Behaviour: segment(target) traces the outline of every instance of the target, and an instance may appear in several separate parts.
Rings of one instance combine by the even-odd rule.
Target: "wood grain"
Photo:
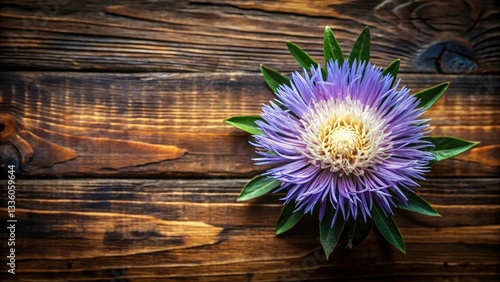
[[[14,116],[23,130],[38,138],[75,151],[76,156],[67,161],[55,163],[52,158],[40,158],[36,153],[33,160],[25,165],[23,175],[33,177],[106,176],[199,176],[222,176],[245,177],[251,176],[266,169],[252,165],[253,148],[247,143],[248,135],[224,124],[223,119],[236,115],[251,115],[260,114],[260,107],[274,97],[258,74],[235,73],[221,74],[125,74],[12,72],[3,74],[0,80],[3,86],[0,111]],[[444,98],[430,110],[426,116],[432,119],[432,134],[458,136],[465,139],[482,141],[477,148],[466,155],[437,164],[429,176],[496,176],[500,170],[498,149],[500,144],[500,138],[496,132],[499,128],[498,121],[500,117],[498,92],[500,81],[498,76],[489,76],[492,82],[484,86],[483,76],[446,75],[436,76],[400,74],[402,81],[415,92],[445,81],[451,81],[451,86]],[[48,149],[38,146],[38,154]]]
[[[6,272],[6,227],[0,229],[0,281],[307,281],[500,281],[500,77],[500,2],[495,0],[427,0],[343,1],[301,0],[250,1],[228,0],[84,0],[0,0],[0,186],[4,192],[7,184],[2,174],[8,165],[16,164],[16,276]],[[261,63],[287,74],[298,68],[284,42],[291,39],[322,63],[323,27],[331,26],[346,56],[359,31],[370,26],[372,62],[382,67],[401,57],[401,80],[414,92],[445,81],[452,82],[447,94],[424,116],[431,119],[432,136],[449,135],[482,142],[466,154],[433,165],[428,181],[415,190],[435,207],[443,217],[428,217],[401,211],[395,216],[406,241],[407,255],[400,254],[374,231],[353,250],[338,248],[328,262],[322,254],[316,225],[309,215],[292,231],[275,237],[274,226],[281,208],[280,193],[245,202],[236,202],[236,198],[247,179],[267,169],[252,165],[253,150],[248,135],[222,122],[231,115],[259,115],[262,104],[273,98],[258,72]],[[0,212],[3,224],[7,215],[7,194],[0,192]]]
[[[236,198],[246,179],[184,180],[129,180],[95,179],[73,180],[36,180],[18,181],[16,215],[18,219],[16,234],[19,273],[14,277],[14,281],[43,281],[50,272],[52,281],[254,281],[303,280],[356,281],[367,278],[383,281],[411,281],[456,279],[470,281],[493,281],[499,278],[497,271],[500,265],[499,179],[431,179],[416,191],[428,199],[443,217],[428,217],[404,212],[395,216],[407,243],[408,254],[404,255],[385,243],[374,230],[365,241],[351,250],[337,248],[330,261],[326,261],[319,248],[316,226],[309,216],[289,233],[276,237],[274,233],[274,225],[281,209],[280,194],[271,195],[248,202],[236,202]],[[6,197],[2,196],[0,213],[6,213]],[[6,235],[2,228],[2,237]]]
[[[2,69],[31,70],[61,70],[143,72],[169,71],[174,72],[224,72],[234,70],[257,71],[260,62],[283,71],[295,70],[297,66],[287,51],[284,42],[288,39],[299,44],[322,62],[322,33],[324,26],[331,25],[346,55],[358,33],[368,24],[372,33],[372,55],[374,63],[384,66],[396,58],[402,58],[401,70],[405,72],[477,73],[499,72],[500,39],[498,35],[500,6],[496,0],[480,1],[469,0],[439,1],[432,0],[420,1],[368,1],[362,0],[340,1],[308,1],[307,5],[302,1],[236,1],[232,0],[160,1],[72,1],[68,0],[38,1],[21,1],[3,0],[0,13],[3,19],[0,23],[0,64]]]

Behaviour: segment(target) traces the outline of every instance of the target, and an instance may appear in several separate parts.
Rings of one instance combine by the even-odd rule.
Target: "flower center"
[[[339,156],[351,159],[356,157],[358,151],[363,147],[363,139],[360,131],[344,120],[341,119],[336,121],[333,125],[328,123],[323,125],[319,138],[322,142],[323,151],[333,156]]]
[[[383,119],[371,108],[351,99],[341,100],[331,99],[324,101],[320,101],[314,104],[302,120],[304,128],[300,135],[307,149],[304,153],[312,163],[333,172],[339,172],[341,176],[345,174],[363,175],[365,170],[381,162],[389,157],[388,150],[393,147]]]

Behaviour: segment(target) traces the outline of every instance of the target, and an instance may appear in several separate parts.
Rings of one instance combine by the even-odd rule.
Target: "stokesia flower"
[[[417,180],[423,180],[423,174],[429,170],[429,164],[435,156],[428,149],[433,145],[423,138],[428,132],[427,120],[421,118],[425,110],[419,106],[419,99],[409,93],[406,87],[399,88],[399,81],[393,86],[393,76],[382,74],[382,69],[372,66],[368,61],[339,64],[332,60],[327,63],[325,78],[320,67],[303,70],[303,74],[293,73],[289,85],[281,84],[276,91],[277,99],[263,106],[261,117],[256,123],[262,133],[255,136],[254,144],[260,157],[254,159],[258,165],[275,165],[263,174],[282,183],[276,191],[286,191],[285,204],[294,203],[296,210],[304,213],[313,212],[317,206],[321,221],[328,207],[334,209],[331,227],[339,216],[345,221],[361,217],[365,221],[372,217],[372,209],[375,204],[384,214],[393,214],[393,209],[396,205],[395,198],[405,206],[408,200],[404,193],[412,193],[411,187],[418,186]]]
[[[253,144],[260,157],[254,159],[257,165],[272,165],[271,169],[249,180],[240,193],[238,201],[249,200],[273,191],[286,191],[285,201],[276,225],[276,234],[282,234],[297,224],[305,213],[318,213],[320,242],[327,258],[339,243],[350,247],[362,241],[374,226],[386,240],[403,253],[406,251],[402,236],[393,217],[396,208],[431,216],[439,216],[438,212],[424,199],[413,192],[412,187],[419,186],[417,181],[424,180],[423,174],[430,170],[430,164],[451,158],[472,148],[479,143],[446,136],[428,136],[428,122],[421,115],[442,97],[449,86],[447,81],[411,95],[406,87],[399,87],[399,81],[395,81],[399,68],[399,59],[392,62],[383,70],[369,64],[370,46],[370,34],[368,26],[363,30],[355,41],[346,59],[330,27],[324,27],[324,56],[327,68],[322,68],[317,61],[295,43],[288,41],[287,46],[294,58],[303,68],[303,74],[293,73],[291,78],[285,77],[277,71],[261,65],[261,69],[265,82],[275,93],[278,98],[263,107],[261,116],[235,116],[224,121],[253,135]]]

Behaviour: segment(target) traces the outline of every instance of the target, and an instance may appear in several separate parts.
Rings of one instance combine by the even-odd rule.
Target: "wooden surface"
[[[500,95],[500,6],[497,1],[245,1],[223,0],[164,1],[28,1],[1,1],[0,12],[0,166],[14,164],[20,169],[16,173],[16,276],[7,273],[8,230],[0,229],[0,281],[357,281],[500,281]],[[482,142],[475,150],[435,165],[418,192],[434,205],[443,217],[434,218],[401,212],[396,216],[407,245],[407,255],[400,254],[373,231],[363,243],[350,250],[337,248],[328,262],[321,254],[316,225],[306,220],[290,232],[276,237],[273,230],[281,207],[280,194],[242,203],[235,199],[247,179],[267,168],[252,166],[253,151],[245,134],[221,122],[234,115],[259,114],[261,105],[272,98],[258,71],[261,63],[285,73],[298,69],[283,41],[295,41],[321,62],[323,26],[331,26],[345,52],[365,25],[371,27],[373,63],[383,66],[401,57],[401,80],[414,92],[447,80],[452,83],[445,97],[425,115],[432,120],[432,135],[451,135]],[[7,220],[7,180],[1,176],[0,212],[3,225]]]

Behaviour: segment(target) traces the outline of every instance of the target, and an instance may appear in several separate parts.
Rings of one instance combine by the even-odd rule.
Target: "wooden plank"
[[[479,73],[500,71],[500,40],[497,20],[500,9],[498,1],[493,0],[439,1],[435,0],[417,1],[369,1],[365,0],[341,1],[236,1],[232,0],[132,1],[78,1],[60,0],[46,1],[2,1],[0,13],[3,19],[0,23],[0,64],[2,69],[39,70],[123,71],[224,72],[234,70],[257,71],[260,62],[286,72],[298,67],[287,51],[284,42],[290,40],[300,44],[316,58],[322,62],[322,33],[325,25],[332,27],[345,53],[349,50],[358,33],[367,25],[371,27],[373,61],[383,67],[396,58],[402,58],[401,70],[405,72]]]
[[[500,179],[432,179],[417,190],[434,205],[443,217],[427,217],[405,213],[397,214],[396,218],[407,243],[407,254],[403,255],[382,240],[376,232],[372,232],[364,242],[350,250],[341,248],[334,251],[331,261],[326,261],[317,242],[317,228],[309,216],[289,233],[275,237],[274,226],[281,208],[280,195],[271,195],[249,202],[235,202],[245,179],[185,180],[123,180],[101,179],[64,180],[19,180],[16,184],[16,277],[4,272],[0,273],[1,281],[37,281],[46,279],[50,275],[52,281],[242,281],[276,281],[281,279],[316,281],[325,279],[337,281],[371,279],[378,281],[409,281],[461,279],[475,281],[494,281],[499,278],[500,256],[500,226],[497,215],[500,211]],[[2,193],[0,213],[6,214],[6,196]],[[1,229],[0,238],[6,238],[6,229]],[[3,255],[0,261],[4,266],[7,260]]]
[[[16,173],[16,276],[0,270],[0,281],[325,281],[500,281],[500,137],[497,133],[500,126],[500,69],[499,2],[471,0],[301,1],[172,0],[152,1],[2,0],[0,6],[0,125],[0,169],[12,163],[22,170]],[[267,169],[252,165],[253,149],[248,143],[248,135],[221,122],[234,115],[254,115],[273,97],[258,72],[261,62],[286,74],[298,67],[286,49],[285,40],[295,41],[322,63],[322,30],[326,24],[332,27],[345,53],[365,24],[371,27],[373,62],[383,67],[396,58],[401,58],[402,82],[415,91],[446,81],[452,83],[447,95],[424,116],[432,119],[432,135],[451,135],[482,142],[467,154],[434,165],[427,181],[415,190],[431,202],[443,217],[433,218],[401,211],[395,217],[406,240],[407,255],[400,254],[375,232],[353,250],[338,248],[329,262],[325,260],[318,241],[317,228],[309,215],[292,232],[276,237],[273,229],[281,208],[280,193],[242,203],[235,200],[247,178]],[[0,192],[0,214],[7,215],[7,195]],[[0,263],[6,266],[5,243],[0,248]],[[0,238],[6,241],[10,234],[7,228],[0,228]],[[0,188],[5,189],[6,182],[0,175]]]
[[[248,143],[248,135],[223,123],[223,119],[236,115],[259,115],[261,106],[274,97],[258,74],[233,73],[199,74],[123,74],[36,72],[11,72],[2,74],[0,79],[1,87],[0,111],[5,116],[6,132],[14,125],[16,134],[3,137],[4,144],[0,148],[13,145],[21,152],[26,152],[29,144],[34,151],[30,160],[23,168],[23,175],[33,177],[104,176],[142,177],[146,176],[205,177],[221,176],[248,177],[266,169],[252,165],[253,148]],[[500,138],[496,132],[499,128],[500,104],[498,93],[500,82],[499,76],[457,75],[428,76],[424,75],[404,74],[400,76],[406,85],[415,91],[446,81],[451,81],[451,86],[446,96],[425,115],[432,120],[432,135],[450,135],[481,142],[480,146],[465,155],[437,164],[429,176],[498,176],[500,164],[499,155]],[[12,159],[17,159],[17,151],[11,150]]]

